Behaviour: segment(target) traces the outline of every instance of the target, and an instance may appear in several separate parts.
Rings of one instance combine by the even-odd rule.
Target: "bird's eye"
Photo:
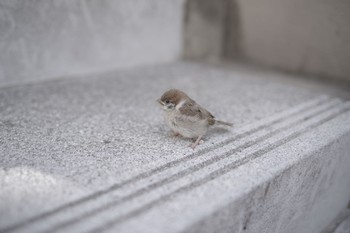
[[[168,104],[171,102],[168,100],[166,100],[165,103]]]

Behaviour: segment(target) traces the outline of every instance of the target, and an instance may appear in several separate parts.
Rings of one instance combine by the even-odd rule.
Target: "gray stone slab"
[[[340,223],[340,225],[335,229],[334,233],[349,233],[350,231],[350,216],[348,217]]]
[[[282,74],[246,69],[242,67],[233,70],[190,63],[169,64],[54,81],[4,88],[0,88],[0,152],[1,156],[0,185],[0,229],[5,232],[84,232],[88,231],[157,232],[205,231],[204,226],[210,232],[248,229],[252,232],[269,227],[268,223],[280,214],[282,219],[269,228],[293,231],[304,218],[326,205],[305,205],[311,209],[306,215],[294,213],[295,208],[283,202],[294,187],[298,187],[288,202],[304,204],[316,202],[317,198],[331,204],[328,191],[323,199],[318,196],[319,189],[338,190],[340,196],[326,218],[327,222],[333,216],[348,194],[348,179],[341,179],[333,184],[334,180],[347,174],[349,156],[344,156],[349,150],[346,141],[349,137],[349,104],[339,98],[321,94],[317,88],[311,89],[303,82],[287,81]],[[187,147],[191,141],[171,138],[162,118],[162,113],[155,101],[169,87],[181,88],[201,104],[208,108],[217,118],[235,123],[232,130],[214,128],[206,135],[205,142],[195,151]],[[299,175],[313,176],[315,169],[321,173],[317,179],[306,179],[307,184],[319,183],[308,190]],[[272,209],[274,205],[285,206],[285,214],[281,214],[281,208],[266,215],[266,221],[262,221],[261,212],[265,208]],[[266,190],[266,205],[259,209],[261,196]],[[307,229],[318,229],[322,224],[319,217],[314,226],[306,225]],[[297,219],[290,225],[284,226],[291,217]],[[298,192],[310,194],[312,201],[306,196]],[[245,226],[252,218],[251,227]]]

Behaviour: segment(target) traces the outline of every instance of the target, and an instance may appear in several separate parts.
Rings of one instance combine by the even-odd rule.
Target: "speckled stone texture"
[[[348,204],[350,193],[350,145],[350,106],[348,102],[333,95],[334,89],[325,94],[323,87],[297,79],[291,80],[286,75],[237,65],[229,68],[181,62],[165,65],[161,65],[10,87],[0,88],[0,232],[265,232],[319,232]],[[175,87],[183,90],[213,113],[217,118],[234,123],[233,129],[212,128],[206,136],[205,142],[194,151],[188,147],[190,140],[169,137],[169,132],[163,121],[161,110],[155,101],[169,87]]]

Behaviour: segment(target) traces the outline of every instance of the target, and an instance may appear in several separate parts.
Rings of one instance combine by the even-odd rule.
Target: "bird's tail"
[[[224,122],[225,121],[216,120],[215,123],[218,124],[232,127],[234,125],[232,123]]]

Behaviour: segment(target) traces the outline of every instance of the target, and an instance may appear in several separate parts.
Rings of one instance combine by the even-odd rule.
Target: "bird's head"
[[[160,99],[157,100],[157,102],[164,108],[162,109],[166,111],[170,111],[174,110],[179,103],[186,98],[187,98],[187,95],[183,92],[179,90],[175,89],[170,89],[163,94]]]

